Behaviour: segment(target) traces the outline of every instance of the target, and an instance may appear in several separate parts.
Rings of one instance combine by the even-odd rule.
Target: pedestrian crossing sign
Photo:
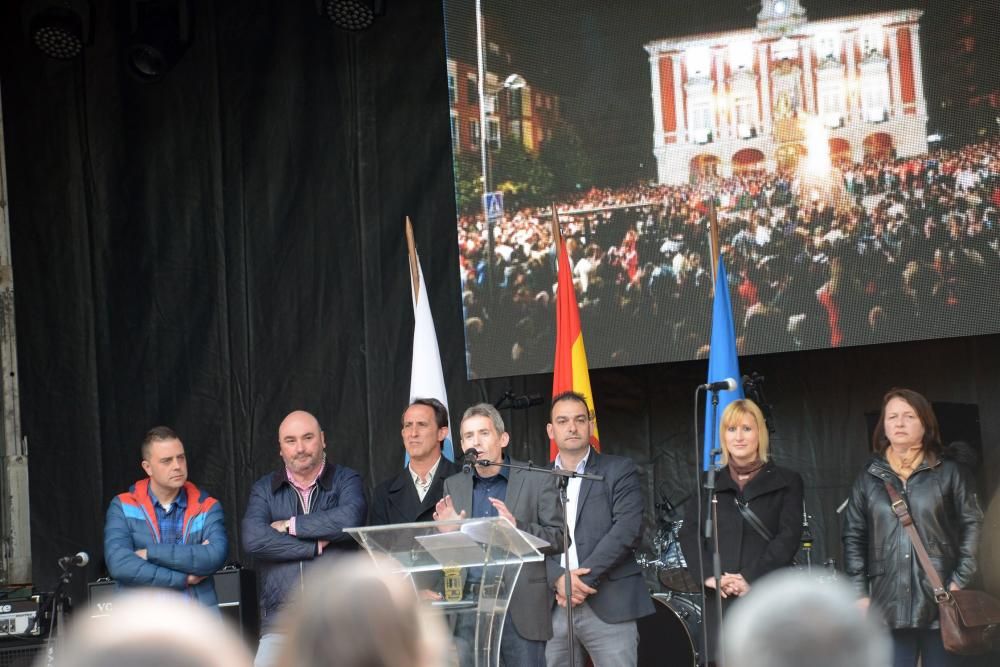
[[[492,220],[503,218],[503,193],[499,191],[488,193],[484,196],[484,206],[487,219]]]

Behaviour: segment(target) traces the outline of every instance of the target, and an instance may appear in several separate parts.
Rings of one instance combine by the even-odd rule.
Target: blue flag
[[[707,383],[719,382],[728,378],[736,379],[737,389],[732,391],[720,391],[715,423],[712,421],[713,411],[710,391],[706,397],[704,441],[703,469],[707,470],[712,462],[711,450],[720,446],[718,423],[723,411],[731,402],[745,397],[739,368],[735,334],[728,282],[723,260],[720,254],[718,261],[718,270],[716,275]]]

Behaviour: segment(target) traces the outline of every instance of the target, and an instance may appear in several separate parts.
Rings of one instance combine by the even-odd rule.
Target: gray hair
[[[462,417],[463,424],[467,419],[480,416],[489,418],[495,428],[497,435],[502,435],[505,431],[505,425],[502,417],[497,409],[492,405],[488,403],[479,403],[466,409]]]
[[[821,583],[814,577],[796,571],[786,570],[766,577],[754,585],[745,599],[738,600],[723,623],[723,652],[727,667],[799,667],[805,663],[813,667],[890,667],[892,653],[888,633],[880,625],[874,610],[867,614],[856,606],[856,595],[848,586],[837,581]]]

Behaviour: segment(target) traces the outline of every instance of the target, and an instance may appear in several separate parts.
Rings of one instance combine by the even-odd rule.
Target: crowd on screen
[[[694,358],[706,355],[710,329],[712,283],[707,199],[714,196],[720,222],[720,244],[729,278],[736,331],[741,355],[966,334],[993,330],[999,322],[991,300],[1000,271],[998,211],[1000,207],[1000,141],[985,141],[956,150],[943,150],[911,158],[871,157],[860,163],[840,162],[835,170],[836,206],[824,197],[816,198],[792,171],[750,171],[728,178],[705,178],[686,186],[640,185],[619,189],[595,189],[558,205],[562,234],[566,237],[589,359],[595,365],[644,363]],[[498,364],[509,373],[537,372],[551,367],[556,277],[549,210],[524,208],[507,214],[494,225],[494,266],[487,266],[487,236],[481,216],[460,216],[458,230],[469,363],[473,375],[485,372],[487,364]]]

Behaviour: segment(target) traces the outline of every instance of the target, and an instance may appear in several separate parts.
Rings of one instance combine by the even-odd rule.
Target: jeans
[[[585,655],[590,657],[596,667],[636,667],[638,660],[638,650],[639,636],[636,622],[608,623],[598,617],[586,601],[573,608],[573,619],[575,646],[574,653],[575,665],[570,666],[567,627],[566,608],[556,606],[553,610],[553,637],[545,648],[548,667],[583,667]]]
[[[893,667],[916,667],[918,655],[921,660],[921,667],[960,667],[966,664],[965,659],[961,656],[949,653],[943,647],[940,629],[896,629],[891,632],[893,647]]]

